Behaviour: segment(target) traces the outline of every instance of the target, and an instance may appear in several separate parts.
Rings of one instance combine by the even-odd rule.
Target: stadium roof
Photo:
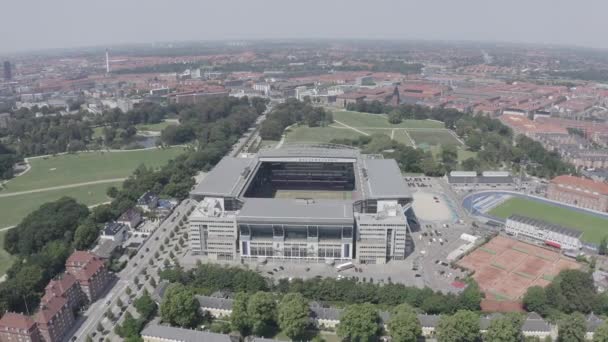
[[[289,145],[280,149],[269,149],[261,150],[258,154],[259,158],[321,158],[357,158],[361,155],[358,150],[339,145],[327,144],[329,145]]]
[[[266,198],[248,198],[243,205],[238,215],[240,221],[246,223],[271,223],[279,219],[283,222],[306,224],[339,224],[352,225],[354,218],[352,201],[336,200],[310,200],[288,199]]]
[[[240,190],[248,175],[247,170],[251,168],[257,160],[254,158],[244,158],[224,157],[206,176],[196,187],[190,194],[225,197],[236,197]]]
[[[364,185],[364,190],[367,196],[365,197],[380,199],[411,197],[411,194],[404,181],[397,163],[394,159],[362,159],[362,168],[363,176],[361,180]]]
[[[576,238],[580,238],[584,232],[570,228],[540,220],[524,216],[516,215],[512,215],[507,219],[517,222],[532,225],[539,228],[549,230],[558,233]]]

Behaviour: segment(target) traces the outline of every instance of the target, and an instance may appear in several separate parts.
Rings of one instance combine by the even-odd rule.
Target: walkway
[[[86,182],[70,184],[66,185],[42,188],[24,191],[9,193],[0,193],[0,198],[16,196],[27,194],[36,193],[55,190],[65,189],[83,186],[99,184],[110,183],[123,181],[127,178],[115,178],[113,179],[109,179],[101,180]]]

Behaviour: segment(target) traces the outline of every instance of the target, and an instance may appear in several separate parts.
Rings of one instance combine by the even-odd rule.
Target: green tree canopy
[[[585,317],[579,313],[575,313],[565,317],[559,321],[558,326],[558,341],[563,342],[579,342],[585,341],[586,329],[586,322]]]
[[[258,336],[263,336],[268,333],[270,328],[275,325],[277,313],[276,301],[271,293],[259,291],[250,297],[247,306],[247,314],[251,325],[252,333]]]
[[[379,321],[380,320],[378,312],[374,306],[366,303],[367,304],[357,304],[348,306],[344,311],[337,329],[338,336],[345,340],[360,342],[372,341],[376,339],[380,330]]]
[[[182,327],[194,327],[200,319],[199,314],[199,304],[196,299],[194,291],[180,284],[172,284],[167,290],[161,306],[161,316],[163,321]]]
[[[450,316],[446,315],[442,316],[437,327],[437,338],[439,342],[466,342],[477,341],[480,336],[479,316],[475,312],[461,310]]]
[[[394,342],[416,342],[422,333],[422,329],[421,324],[414,310],[408,304],[401,304],[393,309],[391,313],[391,317],[388,323],[388,328],[389,334]]]
[[[247,311],[248,298],[249,298],[248,294],[241,292],[235,296],[232,308],[232,312],[230,318],[231,325],[233,330],[239,331],[242,336],[247,336],[251,326]]]
[[[548,307],[547,298],[545,288],[538,286],[534,286],[529,288],[528,288],[523,298],[523,304],[527,311],[532,312],[536,312],[542,315],[546,314]]]
[[[483,341],[494,342],[519,342],[523,340],[523,335],[521,330],[523,322],[523,317],[518,314],[509,314],[496,318],[491,321],[487,331],[483,337]]]
[[[608,320],[606,320],[595,330],[593,338],[593,342],[608,342]]]
[[[283,333],[293,340],[302,335],[309,324],[309,311],[310,311],[308,302],[300,293],[289,293],[283,297],[279,304],[278,311],[278,323]]]

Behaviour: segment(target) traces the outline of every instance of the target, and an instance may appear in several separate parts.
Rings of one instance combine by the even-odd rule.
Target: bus
[[[337,271],[339,272],[347,269],[355,267],[353,266],[355,265],[351,262],[347,262],[347,263],[340,264],[336,266]]]

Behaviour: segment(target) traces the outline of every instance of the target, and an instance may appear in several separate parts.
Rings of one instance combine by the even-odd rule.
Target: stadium
[[[340,145],[324,144],[320,145],[286,145],[282,148],[263,150],[258,153],[238,158],[225,156],[189,194],[200,203],[189,217],[190,232],[189,237],[191,253],[215,260],[255,259],[259,261],[274,259],[310,262],[356,261],[362,263],[381,263],[403,259],[411,252],[413,244],[410,235],[410,222],[416,221],[411,210],[412,199],[395,160],[382,158],[382,156],[361,154],[357,149]]]

